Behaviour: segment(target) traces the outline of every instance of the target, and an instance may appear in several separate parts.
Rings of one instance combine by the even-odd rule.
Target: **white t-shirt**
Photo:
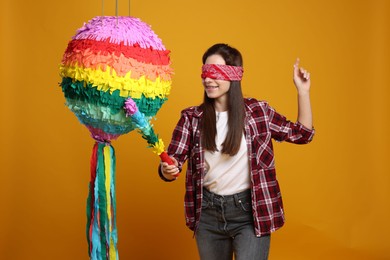
[[[240,148],[237,154],[233,156],[226,155],[221,153],[223,143],[226,137],[228,129],[228,111],[223,112],[217,112],[217,129],[216,144],[218,151],[215,152],[205,151],[206,174],[204,181],[204,187],[214,193],[221,195],[230,195],[241,192],[250,188],[249,167],[249,161],[247,151],[247,147],[244,132],[242,135]]]

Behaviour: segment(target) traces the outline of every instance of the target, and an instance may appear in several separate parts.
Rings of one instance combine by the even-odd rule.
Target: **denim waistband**
[[[229,202],[235,202],[235,203],[240,200],[251,197],[251,193],[250,189],[248,189],[239,193],[234,194],[230,195],[219,195],[211,192],[205,188],[203,188],[203,196],[211,201],[212,201],[215,199],[219,201],[224,200],[222,201]]]

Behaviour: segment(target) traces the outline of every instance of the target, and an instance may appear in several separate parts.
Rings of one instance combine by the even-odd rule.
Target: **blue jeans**
[[[264,260],[268,259],[270,243],[270,235],[260,237],[256,237],[254,230],[250,190],[227,196],[223,196],[212,193],[203,188],[203,194],[202,209],[199,226],[196,232],[196,240],[200,258],[202,260],[233,260],[233,253],[236,260]]]

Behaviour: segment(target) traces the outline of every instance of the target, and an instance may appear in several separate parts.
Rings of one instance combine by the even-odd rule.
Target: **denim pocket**
[[[251,202],[249,200],[243,199],[239,199],[238,202],[240,208],[245,212],[250,212],[251,210]]]
[[[211,207],[212,203],[206,199],[204,198],[203,197],[202,204],[202,210],[204,210]]]

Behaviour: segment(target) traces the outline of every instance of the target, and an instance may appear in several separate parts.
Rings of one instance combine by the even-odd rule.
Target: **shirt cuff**
[[[298,121],[297,120],[296,124],[299,125],[300,129],[301,132],[303,137],[310,142],[313,138],[315,134],[315,129],[313,125],[312,129],[310,129],[308,128]]]

